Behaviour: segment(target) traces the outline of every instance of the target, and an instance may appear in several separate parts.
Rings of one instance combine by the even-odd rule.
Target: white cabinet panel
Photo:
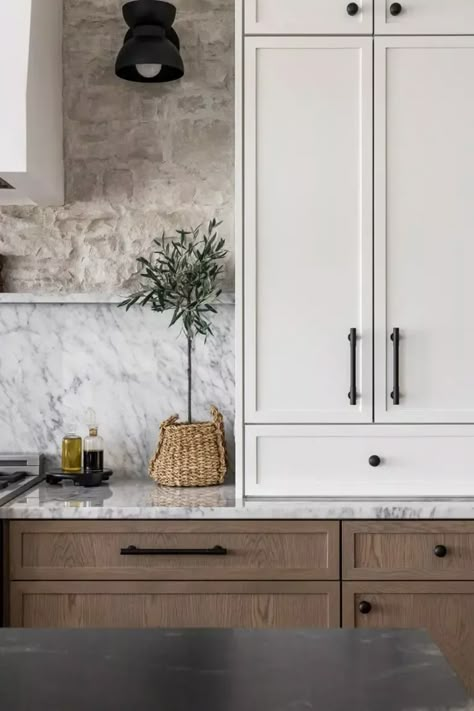
[[[375,0],[375,33],[400,35],[407,34],[418,35],[427,34],[474,34],[474,3],[470,0],[402,0],[398,3],[391,0]]]
[[[244,0],[245,16],[245,33],[251,34],[372,34],[373,28],[373,17],[372,0],[358,0],[352,3],[347,0]]]
[[[376,402],[376,420],[399,422],[474,422],[474,323],[472,313],[474,301],[474,194],[474,38],[424,37],[375,39],[375,100],[376,134],[375,224]],[[393,350],[389,335],[394,327],[400,328],[400,405],[394,405],[390,396],[393,385]]]
[[[372,425],[364,426],[247,426],[245,434],[246,464],[245,496],[382,497],[413,497],[474,496],[474,430],[468,426],[439,426],[435,428],[405,425],[401,427]]]
[[[372,420],[372,40],[365,38],[247,38],[245,46],[244,255],[245,287],[245,414],[247,422],[360,422]],[[351,406],[348,396],[350,384],[350,345],[347,337],[351,328],[357,328],[357,403]]]

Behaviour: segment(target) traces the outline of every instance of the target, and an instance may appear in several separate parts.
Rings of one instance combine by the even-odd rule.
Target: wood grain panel
[[[318,580],[339,578],[339,522],[329,522],[250,521],[240,522],[186,522],[169,521],[163,522],[103,521],[95,522],[21,521],[10,523],[10,579],[15,580],[136,580],[165,579],[172,580],[281,579]],[[226,556],[171,555],[161,556],[122,556],[120,550],[131,545],[143,548],[210,548],[219,545],[229,549]]]
[[[342,570],[344,579],[419,579],[474,580],[474,521],[458,522],[403,522],[342,522]],[[433,553],[436,545],[444,545],[447,550],[447,555],[441,559]]]
[[[343,582],[343,627],[371,628],[392,628],[426,629],[443,652],[452,666],[470,690],[474,692],[474,602],[474,583],[462,582]],[[369,602],[373,609],[367,614],[360,613],[358,605],[361,601]]]
[[[258,628],[339,627],[340,597],[339,584],[335,582],[319,583],[300,583],[178,582],[110,583],[88,582],[17,582],[11,584],[10,624],[14,627],[57,628],[150,628],[157,627]]]

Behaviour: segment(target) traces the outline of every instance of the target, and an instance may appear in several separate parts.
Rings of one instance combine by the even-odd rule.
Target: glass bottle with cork
[[[93,410],[89,410],[87,414],[87,420],[89,431],[89,435],[84,438],[84,471],[88,472],[97,471],[103,471],[104,467],[104,440],[98,433],[98,427],[95,414]]]

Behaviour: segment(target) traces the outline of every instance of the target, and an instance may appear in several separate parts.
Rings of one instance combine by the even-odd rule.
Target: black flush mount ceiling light
[[[180,46],[179,38],[172,27],[176,16],[176,9],[172,4],[159,0],[133,0],[123,5],[123,16],[129,28],[124,40],[124,44],[118,55],[115,70],[118,77],[130,81],[149,83],[167,82],[179,79],[184,75],[184,68],[182,59],[179,52]]]

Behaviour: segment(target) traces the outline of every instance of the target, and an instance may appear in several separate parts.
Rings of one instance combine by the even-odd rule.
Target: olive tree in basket
[[[190,231],[177,230],[177,238],[169,238],[163,233],[161,238],[154,240],[155,247],[150,258],[139,257],[138,261],[141,267],[141,288],[119,304],[129,310],[133,305],[147,306],[157,313],[172,311],[170,326],[180,323],[187,342],[187,424],[177,424],[178,417],[174,416],[162,423],[158,450],[150,465],[150,474],[160,483],[171,486],[202,486],[223,482],[227,462],[222,414],[212,407],[213,422],[192,423],[192,357],[194,340],[199,336],[206,338],[212,334],[210,315],[217,313],[215,306],[218,302],[221,291],[219,284],[228,252],[225,248],[225,240],[219,237],[218,230],[220,223],[213,219],[205,232],[199,227]]]

